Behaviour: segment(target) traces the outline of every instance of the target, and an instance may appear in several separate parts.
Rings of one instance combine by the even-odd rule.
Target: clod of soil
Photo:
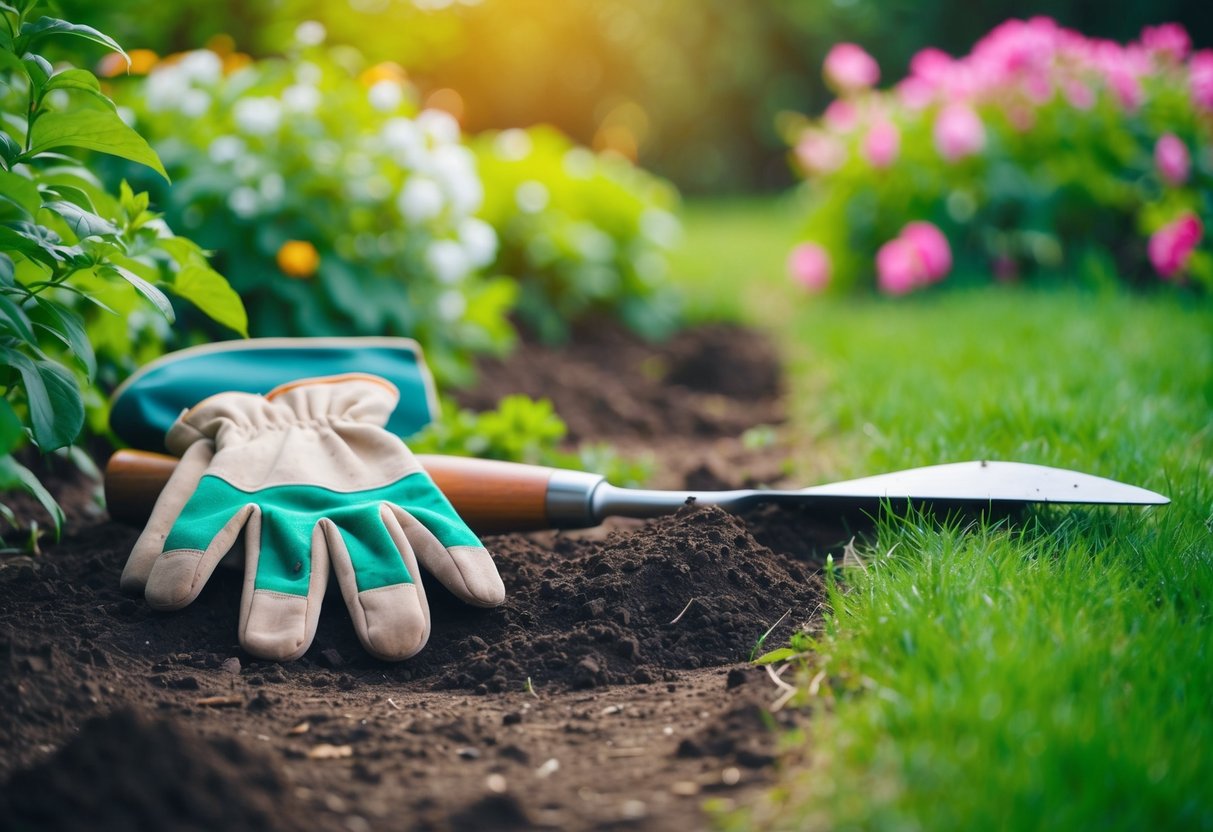
[[[285,832],[307,828],[291,808],[285,780],[271,757],[252,752],[234,738],[206,741],[172,722],[148,719],[129,709],[89,720],[77,736],[42,764],[16,773],[0,792],[0,816],[11,829],[45,831],[82,829],[127,832],[167,830],[245,832]]]
[[[557,539],[554,552],[519,536],[490,540],[511,592],[506,606],[469,637],[455,640],[442,639],[428,660],[442,664],[437,685],[495,692],[515,688],[528,678],[535,684],[590,688],[610,684],[646,683],[664,678],[668,671],[745,661],[759,638],[787,612],[792,611],[770,636],[774,644],[785,638],[812,612],[821,593],[820,581],[804,565],[760,545],[739,519],[715,507],[686,507],[673,516],[656,520],[635,531],[615,534],[602,541]]]

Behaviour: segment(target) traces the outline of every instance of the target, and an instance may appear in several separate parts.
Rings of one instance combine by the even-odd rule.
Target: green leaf
[[[83,92],[106,104],[111,109],[116,109],[116,104],[101,90],[98,79],[88,70],[73,68],[52,76],[43,88],[43,93],[58,89]]]
[[[22,153],[21,145],[7,133],[0,129],[0,156],[2,156],[6,165],[11,165]]]
[[[59,251],[61,239],[51,230],[33,223],[23,222],[15,222],[0,226],[0,249],[20,252],[41,261],[51,264],[62,262],[67,258]]]
[[[51,517],[57,538],[65,520],[62,509],[34,474],[10,456],[0,456],[0,486],[6,489],[18,487],[33,496]]]
[[[55,195],[88,211],[95,213],[96,211],[93,201],[87,192],[80,188],[72,185],[55,183],[50,185],[39,185],[41,193]]]
[[[49,61],[39,55],[33,54],[26,54],[21,58],[34,89],[35,95],[40,96],[46,82],[53,73],[53,68]]]
[[[115,275],[130,283],[135,289],[151,301],[170,322],[175,322],[175,314],[171,303],[166,295],[160,289],[127,268],[111,263],[105,265],[97,271],[104,276],[111,276]]]
[[[120,229],[105,219],[71,202],[65,201],[53,201],[45,203],[44,207],[58,215],[63,219],[79,240],[95,236],[116,236],[122,233]]]
[[[28,406],[34,440],[41,450],[48,451],[69,445],[78,435],[84,422],[84,410],[81,392],[73,375],[61,365],[46,359],[32,359],[25,354],[6,347],[0,347],[0,356],[21,375]]]
[[[0,198],[5,200],[20,208],[32,218],[42,204],[41,196],[39,195],[37,186],[33,181],[15,173],[0,172]]]
[[[0,330],[7,330],[28,343],[36,345],[36,342],[29,317],[23,308],[6,294],[0,294]]]
[[[97,368],[95,352],[82,320],[75,312],[43,298],[38,298],[31,315],[35,327],[48,333],[65,344],[75,357],[91,382],[95,376]]]
[[[138,133],[124,123],[115,112],[100,110],[78,110],[70,112],[49,112],[37,119],[32,127],[30,149],[20,157],[26,160],[48,150],[59,147],[79,147],[113,155],[148,166],[170,181],[157,154]]]
[[[63,20],[44,16],[37,21],[25,23],[21,28],[19,40],[27,50],[37,42],[50,36],[65,35],[82,38],[104,46],[126,58],[129,67],[129,57],[117,42],[108,36],[89,26],[73,23]]]
[[[5,397],[0,397],[0,455],[6,454],[18,446],[25,438],[24,428],[19,418]]]
[[[0,253],[0,286],[14,286],[16,281],[15,274],[15,265],[12,259],[6,254]]]
[[[770,664],[785,661],[799,654],[796,651],[788,647],[783,647],[768,652],[753,660],[753,664]]]
[[[248,338],[248,319],[242,300],[225,278],[205,265],[190,264],[183,267],[178,273],[172,284],[173,292],[191,302],[212,319]]]

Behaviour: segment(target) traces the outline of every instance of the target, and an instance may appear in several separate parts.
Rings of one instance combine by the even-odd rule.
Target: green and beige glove
[[[312,643],[331,568],[360,639],[370,653],[385,660],[405,659],[421,650],[428,638],[431,621],[417,562],[460,598],[479,607],[497,606],[504,600],[504,587],[489,553],[458,515],[401,440],[383,428],[399,397],[395,387],[377,376],[353,374],[291,382],[265,395],[221,393],[182,413],[167,434],[167,446],[182,458],[132,552],[120,580],[123,590],[143,594],[154,609],[177,610],[194,601],[216,566],[244,533],[244,581],[238,640],[249,653],[265,659],[288,660],[300,657]]]

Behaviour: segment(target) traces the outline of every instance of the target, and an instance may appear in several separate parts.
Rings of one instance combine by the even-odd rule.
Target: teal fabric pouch
[[[113,393],[109,426],[121,440],[135,449],[164,452],[164,435],[181,412],[214,394],[231,391],[264,394],[282,384],[302,378],[366,372],[387,379],[400,390],[399,404],[385,428],[406,439],[437,418],[439,410],[436,388],[419,346],[413,339],[389,337],[352,337],[348,338],[269,338],[222,342],[190,348],[165,355],[139,369]]]

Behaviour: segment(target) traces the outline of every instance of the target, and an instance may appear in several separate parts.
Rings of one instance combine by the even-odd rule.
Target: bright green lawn
[[[1001,287],[902,300],[807,298],[786,283],[781,263],[797,227],[788,203],[691,204],[680,272],[702,297],[695,306],[703,315],[726,309],[770,329],[787,351],[793,402],[792,433],[804,455],[824,455],[831,474],[841,477],[966,458],[1003,458],[1074,468],[1139,484],[1171,495],[1167,508],[1041,510],[1012,526],[946,528],[929,521],[886,522],[858,551],[865,564],[845,570],[827,622],[801,672],[803,687],[824,668],[817,695],[804,700],[818,712],[801,747],[801,763],[786,772],[768,807],[747,807],[725,821],[739,828],[986,829],[1213,829],[1213,303],[1192,299]]]

